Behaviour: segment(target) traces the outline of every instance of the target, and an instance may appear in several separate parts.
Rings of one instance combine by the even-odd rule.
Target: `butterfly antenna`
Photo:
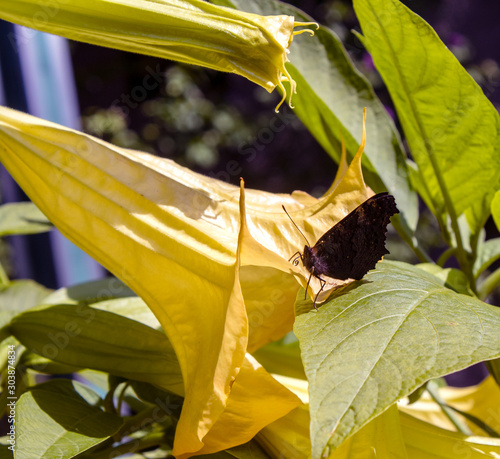
[[[283,204],[282,207],[284,211],[293,224],[294,225],[305,240],[308,246],[310,246],[310,244],[306,237],[305,236],[300,229],[293,220],[285,208]]]

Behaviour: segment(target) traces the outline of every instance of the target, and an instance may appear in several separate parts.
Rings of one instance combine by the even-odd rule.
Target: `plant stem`
[[[482,283],[478,290],[478,295],[480,299],[485,300],[491,293],[500,283],[500,268],[498,268],[485,279]]]
[[[123,387],[119,394],[117,402],[117,408],[116,408],[118,413],[121,413],[121,409],[125,395],[126,391],[129,386],[129,384],[130,383],[126,382]]]
[[[441,267],[443,267],[447,260],[454,254],[455,250],[455,248],[454,247],[450,247],[447,249],[442,253],[437,261],[437,265],[438,265]]]
[[[0,285],[5,286],[7,286],[10,282],[10,280],[2,264],[0,262]]]
[[[491,427],[480,419],[475,416],[461,410],[448,405],[445,406],[449,408],[464,417],[468,420],[473,423],[481,429],[492,438],[500,438],[500,436],[497,431],[496,431]]]
[[[427,383],[426,389],[432,398],[441,408],[450,421],[456,428],[460,432],[464,434],[469,436],[473,435],[469,428],[462,421],[457,414],[451,407],[447,406],[445,402],[440,395],[438,389],[437,384],[432,380]]]
[[[159,408],[155,405],[147,408],[135,415],[126,419],[124,424],[118,432],[114,436],[115,441],[119,441],[123,436],[132,434],[132,433],[149,425],[156,421],[157,421],[158,416],[157,412]]]
[[[392,222],[394,227],[400,236],[407,244],[419,259],[423,263],[432,263],[433,261],[431,257],[419,247],[417,239],[412,235],[410,231],[405,224],[403,225],[399,216],[395,217]]]
[[[149,434],[141,438],[132,440],[114,447],[110,447],[92,454],[92,459],[107,459],[120,456],[127,453],[134,453],[149,448],[165,444],[164,436],[163,432],[158,432]],[[161,457],[168,457],[167,452],[165,452],[165,456]]]

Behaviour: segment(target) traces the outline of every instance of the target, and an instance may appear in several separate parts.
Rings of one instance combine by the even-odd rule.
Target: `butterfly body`
[[[314,246],[305,245],[302,255],[298,254],[304,265],[311,275],[319,279],[323,288],[326,282],[321,276],[327,276],[339,280],[351,279],[360,280],[369,270],[373,269],[383,255],[389,253],[385,246],[387,227],[393,214],[399,213],[393,196],[386,193],[380,193],[369,198],[335,225],[320,238]]]

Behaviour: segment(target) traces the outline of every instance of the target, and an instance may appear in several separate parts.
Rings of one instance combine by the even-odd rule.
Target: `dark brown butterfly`
[[[309,243],[283,206],[284,210],[307,242],[302,253],[297,252],[290,258],[296,266],[300,259],[310,274],[306,289],[306,294],[312,276],[316,277],[321,283],[321,289],[316,295],[313,305],[316,309],[316,300],[327,282],[320,276],[324,275],[336,279],[344,280],[349,278],[359,280],[370,270],[374,268],[383,255],[389,253],[385,246],[387,227],[390,221],[391,216],[399,212],[396,206],[394,197],[385,192],[371,197],[340,221],[322,236],[312,248]]]

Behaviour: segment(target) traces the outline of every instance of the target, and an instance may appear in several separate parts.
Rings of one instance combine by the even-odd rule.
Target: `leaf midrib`
[[[368,6],[378,25],[382,36],[390,53],[392,62],[401,85],[403,87],[406,98],[416,125],[417,130],[422,139],[428,138],[424,127],[423,122],[419,115],[413,99],[408,95],[411,93],[405,79],[403,78],[403,74],[394,50],[388,37],[370,1],[368,0]],[[444,179],[438,166],[434,154],[427,144],[427,142],[424,142],[425,150],[429,159],[447,208],[453,220],[455,212],[448,193]],[[428,193],[432,200],[432,193]],[[427,188],[425,181],[423,181],[424,186]]]

